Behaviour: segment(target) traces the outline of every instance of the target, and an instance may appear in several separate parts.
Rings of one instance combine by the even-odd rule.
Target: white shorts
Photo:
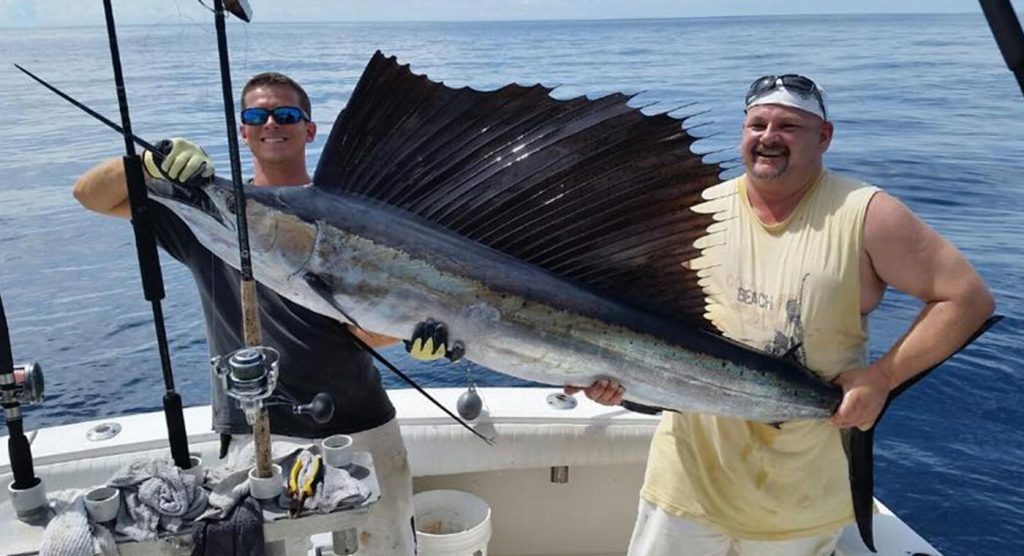
[[[415,541],[413,525],[412,486],[411,474],[397,419],[393,419],[375,428],[352,434],[354,451],[368,451],[372,455],[377,478],[381,491],[381,498],[370,507],[367,523],[359,530],[359,556],[415,556]],[[297,447],[311,445],[315,440],[310,439],[272,435],[274,457],[282,456]],[[243,456],[239,453],[247,448],[251,453],[251,435],[237,435],[232,435],[227,458],[232,461]]]
[[[648,501],[640,499],[637,520],[628,550],[628,556],[829,556],[833,553],[842,529],[812,537],[780,541],[756,541],[732,538],[702,523],[669,514]]]

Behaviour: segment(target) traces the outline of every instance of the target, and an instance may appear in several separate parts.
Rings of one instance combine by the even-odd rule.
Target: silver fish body
[[[324,191],[314,187],[248,187],[246,195],[254,279],[300,305],[343,322],[350,319],[368,331],[407,339],[417,323],[429,318],[446,322],[452,338],[464,341],[468,360],[506,374],[544,384],[585,386],[605,377],[622,383],[629,401],[674,410],[703,412],[768,422],[823,418],[831,414],[839,402],[839,391],[797,364],[744,346],[711,332],[682,324],[596,293],[544,269],[538,268],[434,225],[424,219],[370,199]],[[238,252],[230,184],[218,179],[203,189],[209,201],[197,206],[193,195],[186,203],[174,195],[151,195],[183,218],[204,246],[237,268]],[[330,301],[309,285],[308,274],[313,274],[330,289]],[[167,193],[175,187],[164,183],[150,189]]]

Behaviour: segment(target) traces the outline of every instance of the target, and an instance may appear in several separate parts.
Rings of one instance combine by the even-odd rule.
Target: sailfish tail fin
[[[856,428],[842,430],[842,443],[848,459],[850,485],[855,518],[862,541],[872,552],[876,552],[873,534],[873,505],[874,495],[873,450],[875,426],[864,432]],[[921,380],[954,355],[960,352],[1002,319],[1002,315],[993,315],[986,320],[962,346],[942,361],[902,384],[891,392],[876,422],[875,427],[881,420],[892,401],[914,384]]]

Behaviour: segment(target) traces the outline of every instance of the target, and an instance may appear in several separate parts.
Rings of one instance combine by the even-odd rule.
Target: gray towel
[[[104,526],[93,526],[89,522],[84,504],[84,495],[86,491],[78,489],[69,489],[52,493],[48,496],[52,510],[57,514],[48,523],[44,532],[39,554],[43,556],[92,556],[97,553],[107,556],[115,556],[119,553],[111,532]]]
[[[183,472],[166,459],[137,459],[120,470],[108,481],[108,485],[122,490],[123,502],[117,519],[116,530],[136,541],[154,540],[159,532],[177,533],[184,524],[197,518],[207,506],[207,494],[196,482],[195,477]]]
[[[313,498],[317,510],[321,513],[329,513],[337,510],[354,508],[363,504],[370,495],[369,489],[360,481],[352,477],[347,469],[324,465],[324,481],[316,486],[316,495]]]
[[[236,470],[231,468],[221,467],[209,471],[207,487],[210,489],[208,497],[208,505],[206,510],[197,518],[203,520],[218,520],[225,519],[229,516],[236,505],[249,495],[248,469]]]

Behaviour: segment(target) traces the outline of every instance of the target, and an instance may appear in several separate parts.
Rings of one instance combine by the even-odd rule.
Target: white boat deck
[[[488,552],[491,556],[596,555],[623,554],[632,527],[647,448],[658,418],[595,404],[578,396],[580,403],[574,410],[554,410],[545,401],[547,395],[560,391],[552,388],[480,388],[486,411],[473,427],[498,442],[490,447],[454,422],[412,389],[389,391],[397,409],[417,491],[439,488],[456,488],[473,492],[491,504],[493,532]],[[82,488],[103,483],[115,470],[137,456],[167,453],[163,413],[149,413],[48,428],[30,433],[36,473],[45,480],[49,492],[69,488]],[[939,555],[937,551],[880,503],[875,519],[875,537],[878,554],[892,556],[915,554]],[[211,410],[206,406],[184,410],[191,451],[200,453],[206,462],[216,462],[216,435],[209,431]],[[845,529],[839,547],[844,556],[871,555],[859,540],[855,526]],[[122,431],[108,440],[90,441],[86,432],[102,423],[117,423]],[[452,409],[461,389],[429,389],[432,394]],[[0,524],[0,554],[13,554],[14,539],[7,538],[12,528]],[[0,483],[10,483],[9,458],[5,449],[0,454]],[[568,466],[568,483],[550,482],[550,468]],[[6,488],[0,490],[0,519],[12,519]],[[31,413],[25,423],[31,426]]]

